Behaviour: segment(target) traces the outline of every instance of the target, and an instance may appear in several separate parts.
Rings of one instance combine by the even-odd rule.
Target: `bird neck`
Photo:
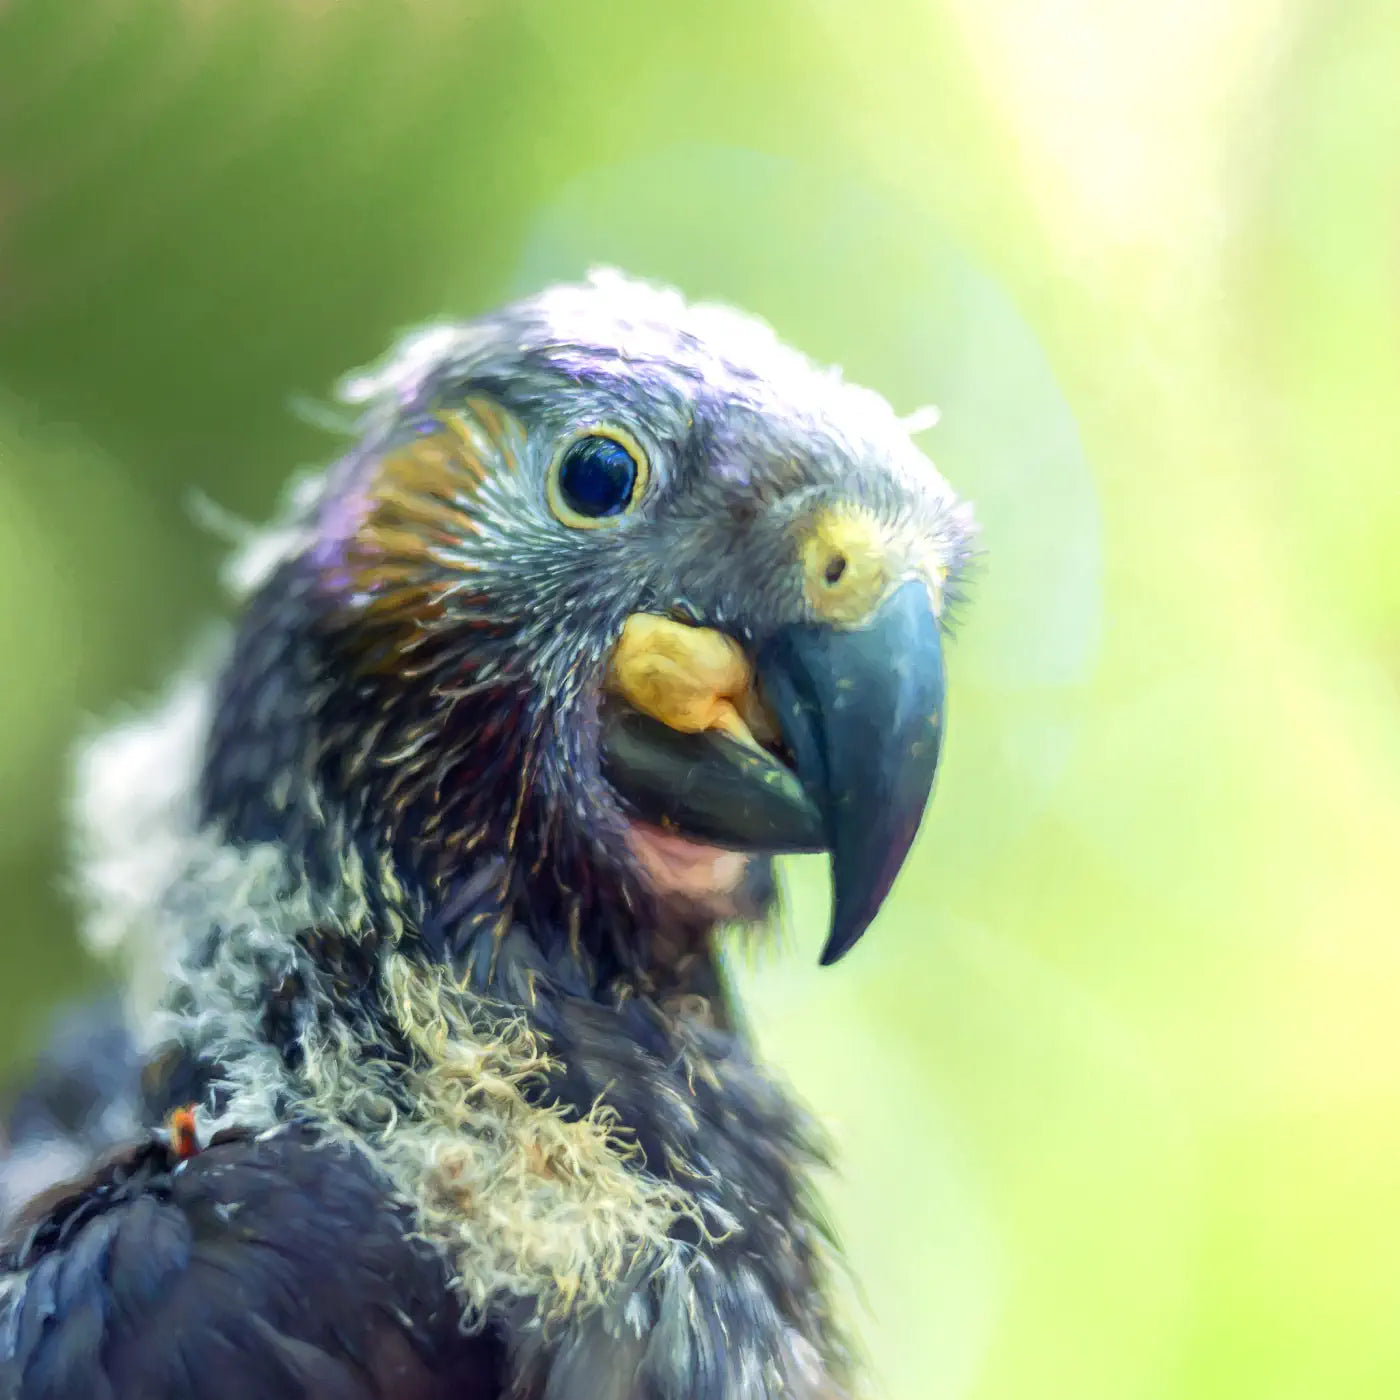
[[[825,1156],[811,1122],[754,1059],[717,966],[711,922],[635,901],[591,906],[622,910],[630,921],[590,941],[583,903],[532,902],[521,887],[570,887],[545,865],[533,875],[483,843],[447,877],[431,881],[389,844],[329,806],[313,824],[300,806],[245,808],[209,808],[181,837],[187,849],[180,875],[152,915],[168,924],[157,940],[176,953],[162,1013],[151,1022],[167,1095],[205,1100],[200,1128],[260,1130],[296,1118],[356,1141],[463,1282],[462,1306],[473,1321],[525,1307],[542,1350],[516,1358],[522,1376],[550,1373],[562,1347],[588,1349],[600,1317],[639,1317],[641,1355],[620,1356],[618,1365],[665,1372],[662,1318],[715,1318],[744,1366],[839,1374],[846,1363],[827,1302],[828,1252],[809,1187]],[[680,1377],[655,1391],[670,1400],[693,1393]],[[645,955],[619,956],[617,928]]]

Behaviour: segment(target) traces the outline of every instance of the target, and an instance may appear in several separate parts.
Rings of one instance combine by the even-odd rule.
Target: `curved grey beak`
[[[625,705],[607,704],[601,714],[602,774],[638,817],[693,838],[733,849],[770,853],[828,851],[832,859],[833,920],[820,960],[825,966],[838,960],[859,940],[891,889],[918,830],[934,779],[943,729],[944,673],[939,626],[926,586],[912,580],[900,586],[861,627],[807,624],[786,627],[767,639],[755,659],[759,684],[794,766],[718,732],[683,733]]]
[[[833,902],[831,928],[820,959],[823,966],[836,962],[856,944],[884,902],[916,836],[932,788],[941,747],[945,678],[939,626],[926,586],[912,580],[898,587],[864,626],[845,630],[825,625],[793,626],[774,635],[756,657],[760,682],[792,756],[803,789],[822,815],[826,845],[831,855]]]

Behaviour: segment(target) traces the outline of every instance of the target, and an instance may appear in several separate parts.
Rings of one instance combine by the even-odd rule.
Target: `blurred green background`
[[[475,311],[601,260],[743,305],[908,410],[931,401],[944,411],[927,450],[981,511],[988,557],[954,652],[949,759],[926,833],[880,927],[838,972],[814,969],[826,888],[820,863],[794,870],[790,946],[744,973],[765,1044],[838,1133],[845,1161],[832,1201],[865,1293],[862,1333],[889,1400],[1313,1400],[1400,1395],[1400,841],[1400,489],[1400,12],[1387,0],[725,0],[710,4],[425,0],[0,0],[0,938],[0,1053],[21,1056],[56,1000],[89,984],[62,891],[67,748],[84,727],[153,691],[218,607],[218,545],[191,522],[196,489],[242,516],[266,516],[289,469],[330,453],[331,441],[289,413],[418,319]]]

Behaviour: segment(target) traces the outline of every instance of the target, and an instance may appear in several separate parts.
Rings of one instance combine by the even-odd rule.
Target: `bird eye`
[[[646,475],[646,458],[638,446],[620,433],[611,430],[581,435],[568,444],[555,463],[549,485],[550,506],[565,524],[580,528],[593,528],[625,513],[640,498]]]

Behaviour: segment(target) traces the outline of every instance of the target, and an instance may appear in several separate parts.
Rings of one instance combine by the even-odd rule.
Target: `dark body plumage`
[[[291,1125],[256,1138],[226,1133],[183,1164],[157,1141],[126,1150],[17,1220],[3,1266],[26,1279],[23,1292],[7,1312],[3,1345],[21,1394],[40,1396],[196,1396],[231,1400],[323,1397],[327,1400],[487,1400],[502,1393],[506,1375],[500,1346],[491,1334],[463,1337],[440,1257],[409,1237],[402,1211],[386,1210],[382,1186],[362,1156],[342,1146],[319,1144],[313,1130]]]
[[[90,937],[127,954],[143,1076],[133,1115],[147,1131],[93,1177],[27,1209],[12,1227],[0,1311],[0,1355],[13,1396],[506,1396],[546,1400],[814,1400],[847,1394],[850,1362],[829,1302],[830,1247],[809,1182],[826,1153],[803,1112],[758,1064],[726,988],[712,937],[722,919],[762,919],[774,890],[766,851],[701,847],[643,823],[601,774],[613,662],[630,618],[677,619],[668,638],[716,637],[739,657],[789,652],[907,606],[911,580],[932,629],[968,551],[968,518],[881,400],[816,371],[751,321],[608,276],[414,339],[354,394],[370,404],[357,444],[243,555],[241,623],[214,666],[180,686],[158,716],[100,742],[85,764]],[[580,435],[605,431],[639,461],[638,502],[604,529],[557,503],[561,453]],[[913,682],[919,632],[898,670],[908,770],[925,774],[913,795],[885,802],[905,824],[864,897],[872,910],[893,877],[927,793],[941,715]],[[799,715],[770,747],[833,810],[842,749]],[[167,1113],[197,1104],[203,1147],[185,1160],[158,1135]],[[839,893],[859,878],[838,824],[830,827]],[[112,798],[155,772],[157,792]]]

